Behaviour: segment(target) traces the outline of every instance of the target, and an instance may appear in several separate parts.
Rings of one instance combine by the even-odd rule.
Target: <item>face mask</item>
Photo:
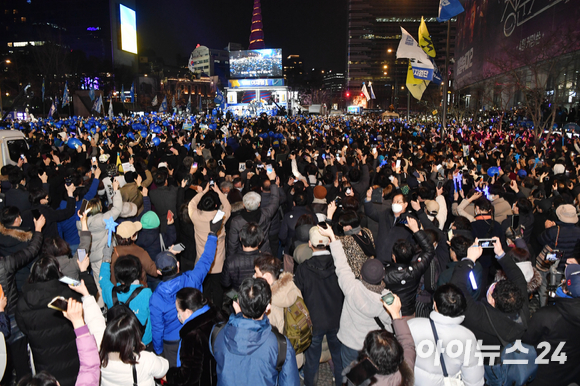
[[[392,205],[392,210],[394,213],[398,213],[402,212],[403,208],[402,204],[394,203]]]

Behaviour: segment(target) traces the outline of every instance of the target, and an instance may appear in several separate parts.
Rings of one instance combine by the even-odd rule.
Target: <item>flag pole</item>
[[[445,73],[443,79],[444,79],[443,90],[443,114],[442,119],[441,138],[445,139],[446,122],[448,105],[448,95],[449,73],[448,69],[449,63],[450,39],[450,24],[451,20],[447,20],[447,32],[446,47],[445,66],[445,70],[444,68]]]
[[[407,122],[409,125],[410,113],[410,91],[408,88],[407,93],[408,93],[407,102]]]

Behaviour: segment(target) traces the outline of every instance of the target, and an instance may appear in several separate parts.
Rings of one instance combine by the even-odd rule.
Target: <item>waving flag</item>
[[[441,22],[447,21],[461,13],[464,12],[464,8],[458,0],[440,0],[438,21]]]
[[[429,57],[425,51],[421,48],[417,42],[405,29],[401,27],[401,31],[402,37],[399,44],[396,55],[397,59],[402,58],[414,59],[424,64],[425,66],[432,67],[431,61]]]
[[[101,113],[102,108],[103,106],[102,95],[100,95],[95,101],[93,105],[92,110],[96,111],[97,113]]]
[[[124,104],[125,100],[125,96],[124,85],[122,85],[121,96],[121,100]]]
[[[413,68],[410,61],[409,61],[407,77],[406,81],[406,85],[409,91],[417,100],[421,100],[423,94],[429,83],[429,81],[427,80],[418,79],[414,76],[413,72]]]
[[[371,98],[367,89],[365,82],[364,81],[362,87],[361,91],[364,95],[367,101],[369,101]]]
[[[49,111],[48,116],[48,117],[52,117],[52,116],[56,110],[55,102],[53,100],[53,102]]]
[[[130,94],[131,99],[131,103],[134,103],[135,101],[135,95],[134,86],[134,82],[133,82],[131,87]]]
[[[176,107],[176,98],[175,94],[172,98],[172,108],[175,109]]]
[[[109,119],[113,119],[114,113],[112,103],[112,98],[110,98],[109,109],[108,113]]]
[[[436,55],[434,46],[423,17],[422,15],[420,27],[418,32],[419,36],[419,46],[431,57],[435,57]]]
[[[167,109],[167,98],[166,95],[163,101],[160,106],[159,111],[160,112],[165,112]]]
[[[370,95],[371,99],[376,99],[372,86],[372,84],[373,83],[369,82],[369,87]]]
[[[63,107],[69,104],[68,87],[68,81],[66,81],[64,91],[63,93],[62,106]]]
[[[187,113],[191,113],[191,95],[189,95],[189,97],[186,109]]]
[[[89,92],[89,96],[92,102],[93,101],[95,100],[95,91],[93,85],[91,84]]]
[[[43,77],[42,90],[42,101],[44,101],[45,97],[45,80]]]
[[[152,106],[156,106],[158,103],[158,101],[157,96],[155,96],[152,101]]]

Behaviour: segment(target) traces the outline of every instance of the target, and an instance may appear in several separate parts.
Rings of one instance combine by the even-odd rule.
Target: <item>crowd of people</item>
[[[28,151],[10,156],[15,163],[1,168],[0,263],[0,330],[5,338],[8,361],[2,385],[249,385],[313,386],[318,383],[319,363],[329,362],[335,385],[572,385],[580,383],[580,232],[580,141],[576,135],[545,133],[538,137],[515,121],[481,117],[451,124],[443,131],[437,122],[369,117],[258,117],[250,118],[150,115],[132,117],[51,119],[12,123],[27,137]],[[508,359],[525,359],[525,363],[509,364]]]

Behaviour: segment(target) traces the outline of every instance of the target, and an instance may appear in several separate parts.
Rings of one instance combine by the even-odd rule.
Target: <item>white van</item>
[[[0,160],[0,168],[6,165],[16,165],[22,153],[28,153],[29,147],[25,136],[21,131],[13,130],[0,130],[0,151],[1,155]]]

